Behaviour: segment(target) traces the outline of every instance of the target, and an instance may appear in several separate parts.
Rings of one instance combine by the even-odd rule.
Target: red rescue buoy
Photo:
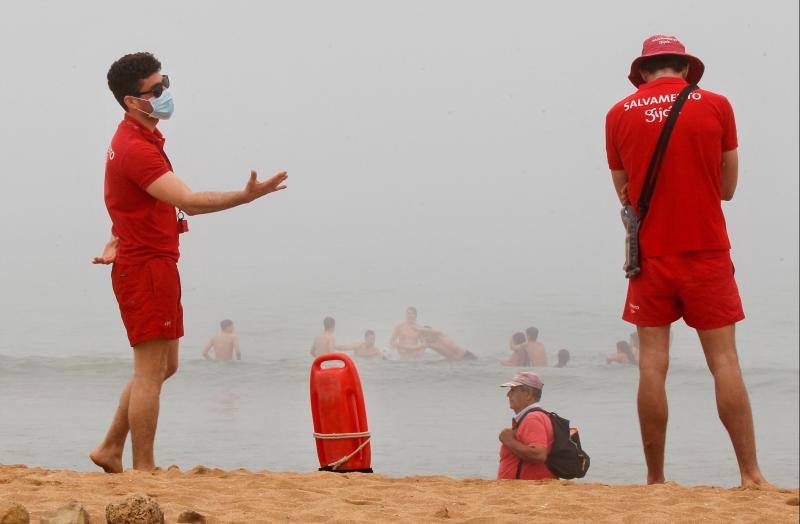
[[[371,472],[371,446],[361,382],[355,364],[350,357],[342,353],[329,353],[318,356],[313,362],[310,377],[310,392],[314,434],[321,471],[352,472]],[[323,368],[325,362],[331,363]]]

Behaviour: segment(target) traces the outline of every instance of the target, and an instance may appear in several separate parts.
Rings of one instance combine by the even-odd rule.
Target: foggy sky
[[[173,82],[176,110],[173,119],[160,125],[175,172],[195,190],[241,189],[251,168],[266,176],[287,169],[289,190],[241,208],[189,220],[192,231],[182,237],[182,268],[207,290],[272,285],[274,289],[337,292],[404,281],[456,296],[462,289],[491,290],[519,301],[540,291],[552,296],[608,295],[610,305],[624,300],[623,232],[605,158],[603,125],[607,109],[634,90],[625,76],[645,37],[655,33],[675,34],[707,65],[701,87],[727,95],[735,109],[740,143],[740,184],[734,202],[724,204],[739,283],[745,300],[773,296],[797,316],[798,271],[798,3],[790,0],[770,2],[260,2],[64,3],[31,1],[6,5],[0,24],[3,73],[0,89],[3,110],[0,209],[1,325],[8,352],[19,322],[38,315],[75,315],[77,324],[100,314],[117,318],[106,270],[87,264],[101,249],[111,229],[102,194],[105,151],[122,114],[104,81],[109,65],[125,53],[149,49],[159,58]]]

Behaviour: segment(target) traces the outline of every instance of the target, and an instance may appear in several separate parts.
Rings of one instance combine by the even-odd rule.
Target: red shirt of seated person
[[[541,480],[557,478],[545,464],[553,443],[554,437],[552,424],[548,415],[539,411],[527,413],[539,406],[543,383],[537,374],[530,372],[520,372],[515,375],[512,380],[500,386],[509,388],[507,395],[510,407],[515,413],[511,427],[502,430],[499,436],[501,444],[499,465],[497,479]]]

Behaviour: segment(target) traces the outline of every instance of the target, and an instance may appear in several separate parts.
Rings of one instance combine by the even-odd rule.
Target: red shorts
[[[744,314],[734,274],[734,268],[728,250],[689,252],[641,259],[641,274],[629,280],[628,294],[622,318],[638,326],[650,327],[668,325],[682,317],[690,327],[703,330],[723,327],[744,319]]]
[[[154,339],[177,339],[183,336],[183,315],[181,303],[181,291],[180,278],[176,262],[167,258],[153,258],[140,265],[124,265],[114,264],[111,275],[113,288],[130,344],[133,348],[143,342]]]

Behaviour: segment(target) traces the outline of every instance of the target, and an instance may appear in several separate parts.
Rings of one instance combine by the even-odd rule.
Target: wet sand
[[[437,522],[522,522],[526,521],[619,522],[704,522],[723,521],[746,522],[798,522],[798,490],[729,489],[714,487],[685,487],[670,483],[662,486],[616,485],[562,481],[528,482],[426,477],[391,478],[375,474],[293,473],[226,471],[198,466],[183,473],[175,467],[153,473],[127,472],[116,475],[12,466],[0,466],[0,505],[14,501],[25,506],[31,514],[31,522],[38,522],[39,515],[73,500],[81,502],[94,520],[102,523],[106,504],[136,493],[145,493],[156,498],[165,514],[166,522],[175,522],[180,512],[190,508],[210,518],[209,522],[244,523],[286,521],[309,522]]]

